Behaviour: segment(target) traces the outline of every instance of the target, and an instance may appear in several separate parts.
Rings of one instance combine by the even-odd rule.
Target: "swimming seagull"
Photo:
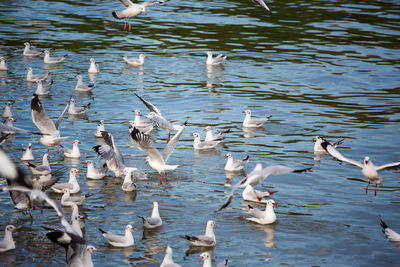
[[[26,70],[28,71],[27,74],[27,81],[30,82],[35,82],[39,80],[44,81],[42,80],[46,80],[49,77],[50,73],[48,72],[46,72],[42,74],[34,75],[33,73],[33,69],[31,67],[27,67]]]
[[[134,121],[128,121],[128,122],[132,128],[135,127],[139,129],[140,131],[145,133],[146,134],[147,134],[153,130],[153,122],[149,119],[141,119],[141,115],[140,110],[137,109],[133,111],[135,114],[135,116]]]
[[[39,50],[34,50],[30,48],[30,43],[26,42],[24,43],[25,47],[23,53],[24,56],[29,57],[35,57],[40,55],[44,53],[44,50],[38,51]]]
[[[208,220],[205,232],[205,235],[191,236],[186,235],[185,237],[191,244],[191,245],[195,246],[212,247],[216,245],[216,238],[213,229],[216,223],[212,220]]]
[[[374,194],[376,197],[376,191],[378,186],[382,185],[382,178],[379,173],[379,171],[387,169],[395,169],[400,166],[400,162],[395,162],[386,164],[379,166],[375,166],[367,155],[365,158],[363,164],[358,161],[350,159],[346,157],[338,151],[335,147],[325,140],[321,145],[326,151],[328,153],[333,157],[339,160],[339,161],[343,161],[359,167],[362,169],[362,173],[368,180],[368,184],[365,190],[366,195],[368,192],[368,188],[371,182],[375,184],[375,189]]]
[[[117,247],[126,247],[133,246],[134,244],[134,238],[131,231],[135,228],[128,224],[125,229],[125,235],[123,236],[117,235],[110,232],[107,232],[99,228],[99,230],[102,234],[107,240],[110,245]]]
[[[0,71],[4,71],[8,70],[7,61],[6,63],[6,58],[2,56],[0,58]]]
[[[32,151],[32,145],[33,144],[29,143],[21,158],[22,161],[33,161],[34,159],[34,157]]]
[[[212,261],[211,256],[209,252],[204,252],[199,255],[200,259],[199,262],[203,261],[203,267],[212,267]],[[228,261],[226,258],[225,260],[221,262],[216,266],[219,267],[227,267],[228,265]]]
[[[130,168],[126,167],[124,170],[125,176],[123,183],[121,187],[122,190],[128,192],[135,191],[137,186],[136,185],[132,180],[131,177],[131,172],[134,170],[136,170],[136,168]]]
[[[214,148],[221,143],[221,140],[212,141],[214,140],[206,141],[202,141],[201,142],[199,133],[194,133],[190,134],[194,137],[193,145],[194,149],[201,150],[210,149]]]
[[[69,179],[67,183],[57,183],[52,186],[53,191],[57,193],[64,193],[65,195],[64,189],[68,189],[70,191],[67,193],[72,193],[72,194],[76,193],[80,191],[80,186],[76,178],[76,176],[79,176],[79,170],[75,168],[71,168],[69,174]]]
[[[147,217],[137,216],[142,219],[144,227],[144,228],[149,229],[151,229],[159,227],[162,225],[162,220],[159,213],[159,207],[158,202],[154,201],[153,204],[153,208],[152,212],[151,217]]]
[[[4,125],[12,129],[14,127],[13,123],[17,121],[12,117],[9,117],[7,118],[3,121],[3,125]],[[17,132],[13,130],[2,130],[1,132],[4,134],[14,134]]]
[[[15,243],[12,236],[12,232],[17,229],[15,226],[11,225],[7,225],[5,229],[5,232],[3,240],[0,243],[0,253],[3,252],[14,249],[16,248]]]
[[[213,59],[213,55],[211,51],[209,51],[205,53],[207,55],[207,59],[206,64],[209,65],[218,65],[222,63],[227,57],[226,55],[220,54],[214,58]]]
[[[387,238],[396,248],[400,249],[400,234],[396,232],[390,228],[388,226],[384,221],[382,217],[380,215],[380,224],[382,228],[382,232],[384,233],[385,238]]]
[[[107,171],[107,167],[106,163],[102,166],[100,168],[96,168],[93,162],[94,161],[88,160],[84,163],[84,166],[87,166],[87,178],[92,179],[101,179],[105,176]]]
[[[266,224],[271,224],[275,222],[276,220],[276,215],[274,211],[273,206],[276,206],[276,202],[274,200],[270,199],[266,202],[266,206],[264,211],[254,208],[250,205],[247,206],[246,211],[253,217],[247,218],[246,219],[246,220],[265,225]]]
[[[35,94],[42,96],[43,95],[48,95],[50,92],[51,88],[53,84],[53,80],[52,80],[48,83],[46,83],[40,80],[38,80],[36,81],[37,85],[37,88],[35,92]]]
[[[68,148],[61,145],[59,146],[61,147],[65,157],[72,158],[79,158],[81,154],[80,155],[80,151],[79,147],[80,141],[78,140],[74,140],[73,144],[73,148],[71,149]]]
[[[91,103],[86,104],[88,105],[80,106],[76,106],[75,104],[75,100],[72,98],[70,98],[69,103],[68,113],[72,115],[78,115],[85,114],[86,112],[90,107]]]
[[[43,156],[41,165],[36,165],[29,162],[26,164],[28,164],[28,168],[31,170],[34,175],[47,175],[51,173],[51,170],[50,165],[48,159],[48,153],[45,153]]]
[[[120,2],[127,8],[121,11],[113,11],[112,14],[114,18],[119,19],[125,19],[124,30],[126,29],[126,25],[128,21],[129,27],[128,31],[131,31],[131,28],[130,19],[142,13],[146,15],[147,14],[146,9],[147,6],[158,3],[163,3],[168,1],[169,0],[164,0],[146,1],[139,4],[135,4],[133,3],[129,0],[120,0]]]
[[[14,102],[7,102],[4,108],[2,115],[3,118],[14,117],[13,106]]]
[[[131,133],[131,137],[137,144],[139,148],[147,154],[146,160],[149,164],[151,168],[159,172],[160,177],[160,184],[162,184],[162,177],[161,173],[165,173],[165,180],[167,183],[167,175],[166,171],[175,169],[180,165],[170,165],[166,164],[169,157],[175,149],[179,139],[186,127],[186,122],[184,125],[180,126],[180,128],[171,140],[165,147],[161,154],[159,152],[153,145],[154,141],[147,135],[140,131],[134,127]]]
[[[99,66],[96,62],[94,58],[90,58],[90,68],[89,66],[88,72],[93,74],[98,73],[99,73]]]
[[[254,187],[259,184],[270,175],[276,176],[285,174],[293,172],[296,173],[300,173],[305,172],[311,170],[311,168],[299,169],[295,169],[281,165],[272,165],[267,167],[263,169],[261,163],[258,163],[252,172],[251,172],[239,182],[233,186],[231,191],[227,198],[224,202],[215,212],[217,212],[227,207],[231,203],[234,193],[239,187],[244,186],[250,185]]]
[[[90,196],[91,196],[90,194],[86,194],[82,196],[70,196],[70,191],[68,188],[64,188],[63,190],[63,194],[61,198],[61,205],[64,206],[73,206],[74,204],[78,205],[82,205],[85,200]]]
[[[131,58],[124,56],[122,57],[125,62],[129,65],[136,66],[140,66],[144,65],[144,61],[146,57],[144,54],[140,54],[138,59],[136,58]]]
[[[50,56],[50,52],[49,50],[45,50],[44,63],[47,64],[55,64],[60,63],[65,60],[65,58],[68,56],[66,55],[59,57],[52,57]]]
[[[212,127],[210,126],[206,126],[204,129],[205,132],[206,130],[206,134],[205,141],[216,141],[221,140],[221,141],[226,138],[226,137],[230,131],[230,129],[229,129],[225,131],[217,133],[219,134],[213,135],[212,131]]]
[[[166,253],[162,262],[160,266],[161,267],[180,267],[180,265],[175,263],[173,260],[173,251],[171,247],[167,244],[166,249]]]
[[[104,120],[100,120],[99,124],[98,124],[96,132],[95,132],[94,136],[98,138],[102,138],[102,133],[100,132],[105,131]]]
[[[227,160],[225,165],[224,170],[227,171],[235,172],[243,170],[244,166],[248,163],[249,159],[249,155],[248,155],[244,158],[243,159],[234,161],[233,158],[232,154],[228,153],[227,153],[225,157]]]
[[[260,6],[267,11],[268,11],[269,14],[271,14],[271,12],[269,8],[265,3],[263,0],[252,0],[252,2]]]
[[[68,109],[69,103],[68,103],[59,117],[55,123],[48,117],[42,104],[37,95],[33,93],[31,104],[32,119],[34,123],[43,135],[40,139],[40,141],[43,145],[48,146],[48,150],[50,150],[51,146],[60,144],[60,142],[69,137],[61,137],[60,134],[59,128],[64,116]]]
[[[77,83],[75,87],[75,90],[81,92],[88,92],[92,91],[95,87],[95,86],[96,85],[92,84],[87,85],[83,83],[83,79],[81,75],[76,75],[77,81]]]
[[[245,118],[243,122],[243,126],[249,128],[253,128],[260,127],[271,118],[271,115],[264,118],[251,118],[251,112],[250,110],[246,110],[242,112],[247,115],[245,117]]]

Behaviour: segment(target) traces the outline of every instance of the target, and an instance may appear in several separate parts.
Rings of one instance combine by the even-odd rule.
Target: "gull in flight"
[[[147,6],[158,3],[163,3],[168,1],[169,0],[164,0],[146,1],[139,4],[135,4],[133,3],[129,0],[120,0],[120,2],[127,8],[121,11],[113,11],[112,14],[114,18],[119,19],[125,19],[124,30],[126,30],[126,25],[128,22],[129,26],[128,30],[131,31],[131,28],[130,19],[142,13],[146,15],[147,14],[146,9]]]
[[[77,83],[75,87],[75,90],[81,92],[88,92],[92,91],[95,87],[95,86],[96,85],[92,84],[87,85],[83,83],[83,79],[81,75],[76,75],[77,81]]]
[[[144,54],[140,54],[138,59],[136,58],[131,58],[124,56],[122,57],[125,62],[129,65],[136,66],[140,66],[144,65],[144,61],[146,57]]]
[[[133,246],[134,244],[134,238],[131,231],[135,228],[128,224],[125,229],[125,235],[123,236],[117,235],[110,232],[107,232],[99,228],[99,230],[102,234],[107,240],[110,245],[117,247],[126,247]]]
[[[32,145],[33,144],[29,143],[21,158],[22,161],[33,161],[34,159],[34,157],[32,151]]]
[[[214,148],[222,142],[221,140],[215,140],[217,141],[212,140],[208,141],[202,141],[201,142],[199,133],[194,133],[190,134],[194,137],[193,145],[194,149],[201,150],[210,149]]]
[[[63,152],[65,157],[72,158],[79,158],[81,154],[80,155],[80,151],[79,147],[80,141],[78,140],[74,140],[73,144],[73,148],[71,149],[68,148],[61,145],[60,146]]]
[[[46,83],[40,80],[38,80],[36,81],[37,85],[37,88],[35,92],[35,94],[42,96],[44,95],[48,95],[50,92],[51,88],[53,84],[53,80],[52,80],[48,83]]]
[[[299,169],[295,169],[281,165],[273,165],[263,168],[261,163],[258,163],[252,172],[251,172],[239,182],[233,186],[231,191],[227,198],[224,202],[215,212],[217,212],[227,207],[231,202],[235,191],[240,187],[241,187],[250,185],[249,189],[259,184],[270,175],[274,176],[281,175],[293,172],[296,173],[300,173],[305,172],[311,170],[311,168]],[[270,196],[274,192],[268,192]],[[255,195],[257,196],[257,191],[254,191]],[[261,196],[258,196],[257,199],[260,200]]]
[[[31,104],[32,119],[37,128],[39,129],[43,136],[40,139],[40,141],[43,145],[48,146],[48,150],[50,150],[51,146],[60,144],[60,142],[69,137],[61,137],[60,134],[59,128],[64,116],[68,109],[69,104],[68,102],[64,110],[59,117],[55,123],[48,117],[42,104],[37,95],[33,93]]]
[[[162,225],[162,220],[159,213],[159,207],[158,202],[154,201],[153,204],[153,208],[152,212],[151,217],[147,217],[137,216],[142,219],[144,227],[147,229],[151,229],[159,227]]]
[[[175,149],[179,139],[183,132],[186,127],[186,122],[183,126],[179,126],[180,128],[171,140],[165,147],[161,154],[155,147],[154,149],[153,145],[154,141],[147,135],[140,131],[134,127],[131,133],[131,138],[135,141],[139,148],[147,154],[146,160],[149,164],[151,168],[159,172],[160,177],[160,184],[162,184],[162,173],[165,173],[165,180],[167,183],[167,175],[166,171],[175,169],[180,165],[170,165],[166,164],[169,157]]]
[[[8,69],[7,63],[6,60],[6,58],[2,56],[0,58],[0,71],[7,71]]]
[[[213,135],[212,131],[212,127],[210,126],[206,126],[204,129],[205,132],[206,130],[206,134],[205,141],[216,141],[220,140],[221,141],[226,138],[226,137],[230,131],[230,129],[229,129],[225,131],[217,133],[219,134]]]
[[[40,55],[44,53],[44,50],[38,51],[39,50],[34,50],[30,48],[30,43],[28,42],[26,42],[24,43],[25,47],[23,53],[24,56],[29,57],[35,57]]]
[[[246,220],[261,224],[271,224],[275,222],[276,220],[276,215],[274,211],[273,206],[276,206],[276,202],[274,200],[270,199],[266,202],[266,206],[264,211],[254,208],[250,205],[247,206],[246,211],[253,217],[247,218],[246,219]]]
[[[166,253],[162,262],[160,266],[161,267],[180,267],[180,265],[174,262],[173,259],[173,251],[171,247],[167,244],[166,249]]]
[[[94,74],[99,73],[99,66],[96,62],[94,58],[90,58],[90,66],[88,70],[88,72]]]
[[[5,232],[4,237],[2,241],[0,241],[0,253],[3,252],[14,249],[16,248],[15,243],[12,236],[12,232],[18,229],[15,226],[11,225],[7,225],[5,229]]]
[[[268,121],[271,117],[271,115],[264,118],[251,118],[251,112],[250,110],[246,110],[242,112],[245,114],[246,114],[243,122],[243,126],[249,128],[251,128],[262,127],[264,123]]]
[[[380,217],[380,224],[382,228],[382,232],[384,233],[385,238],[387,238],[396,248],[400,249],[400,234],[396,232],[390,228],[388,226],[384,221],[382,217]]]
[[[65,58],[68,56],[66,55],[59,57],[52,57],[50,56],[50,52],[49,50],[45,50],[44,63],[47,64],[55,64],[60,63],[65,60]]]
[[[31,67],[27,67],[26,70],[28,71],[27,74],[27,81],[30,82],[35,82],[39,80],[41,80],[42,81],[47,79],[50,75],[49,71],[42,74],[34,75],[33,73],[33,69]]]
[[[226,164],[224,168],[225,171],[237,172],[243,170],[244,166],[248,163],[249,159],[249,155],[248,155],[244,158],[243,159],[234,161],[233,158],[233,156],[229,153],[227,153],[225,157],[226,158],[227,158]]]
[[[206,64],[209,65],[218,65],[222,63],[227,57],[226,55],[220,54],[214,58],[213,59],[213,55],[211,51],[209,51],[204,54],[207,55],[207,59]]]
[[[213,229],[216,223],[212,220],[208,220],[205,232],[205,235],[191,236],[186,235],[185,237],[193,246],[212,247],[216,246],[216,238]]]
[[[371,182],[375,184],[374,194],[376,197],[376,191],[378,186],[382,185],[382,178],[378,172],[387,169],[396,169],[400,166],[400,162],[395,162],[377,166],[374,165],[368,156],[365,157],[363,163],[346,157],[338,151],[338,150],[326,140],[321,143],[321,145],[326,151],[330,155],[340,161],[343,161],[351,164],[357,166],[362,169],[362,173],[364,177],[368,179],[368,183],[364,193],[368,194],[368,188]]]

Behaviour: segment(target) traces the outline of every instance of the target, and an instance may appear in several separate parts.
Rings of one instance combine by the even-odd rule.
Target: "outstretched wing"
[[[321,145],[325,150],[325,151],[333,157],[341,161],[347,162],[356,166],[363,168],[363,164],[358,161],[350,159],[346,157],[342,154],[332,145],[327,141],[325,139],[321,144]]]
[[[31,105],[32,119],[34,123],[41,132],[43,134],[48,134],[53,136],[57,136],[59,133],[53,121],[48,117],[42,104],[38,97],[39,96],[35,94],[32,96]]]
[[[162,152],[162,156],[165,162],[167,161],[169,157],[175,149],[181,135],[186,127],[186,121],[185,123],[174,136],[169,142],[166,146]]]
[[[143,6],[147,6],[159,3],[163,3],[168,1],[170,0],[156,0],[154,1],[146,1],[142,3]]]
[[[135,94],[146,106],[150,111],[151,112],[153,112],[160,116],[162,116],[162,115],[159,109],[154,105],[150,102],[145,100],[135,93]],[[156,1],[148,1],[151,2],[158,2]]]
[[[165,162],[163,158],[156,148],[153,147],[153,141],[150,137],[150,136],[145,134],[139,130],[135,127],[134,127],[131,133],[131,135],[132,139],[136,142],[140,149],[146,153],[153,161]]]

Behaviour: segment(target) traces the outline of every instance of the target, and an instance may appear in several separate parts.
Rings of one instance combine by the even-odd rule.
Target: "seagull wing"
[[[134,4],[129,0],[120,0],[120,1],[124,6],[128,8],[129,6],[133,6]]]
[[[53,136],[57,136],[60,134],[59,133],[53,121],[49,118],[45,112],[45,110],[41,102],[36,94],[34,94],[31,103],[32,119],[34,123],[41,132],[43,134],[48,134]]]
[[[147,135],[142,132],[135,127],[134,127],[131,133],[131,135],[132,139],[136,142],[140,149],[146,153],[151,159],[152,157],[152,161],[157,161],[165,163],[165,162],[163,158],[156,148],[153,147],[153,145],[154,141]]]
[[[182,126],[181,127],[179,130],[169,142],[166,146],[162,152],[162,156],[165,162],[167,161],[169,157],[175,149],[181,135],[186,127],[186,125]]]
[[[155,113],[160,116],[162,116],[162,115],[159,109],[154,105],[148,101],[145,100],[135,93],[135,94],[146,106],[150,111]],[[156,1],[148,1],[151,2],[158,2]],[[144,3],[146,3],[145,1]]]
[[[400,162],[393,162],[395,163],[390,163],[382,165],[377,167],[377,171],[378,171],[386,169],[396,169],[400,167]]]
[[[346,157],[338,151],[335,147],[331,145],[328,141],[324,140],[321,144],[321,145],[326,151],[329,154],[340,161],[348,162],[348,163],[352,164],[361,168],[363,168],[363,164],[358,161],[350,159]]]
[[[142,4],[140,5],[147,6],[159,3],[163,3],[168,1],[170,0],[157,0],[155,1],[146,1],[142,3],[140,3]]]
[[[270,10],[263,0],[252,0],[254,3],[260,6],[266,10],[266,11],[270,12]]]

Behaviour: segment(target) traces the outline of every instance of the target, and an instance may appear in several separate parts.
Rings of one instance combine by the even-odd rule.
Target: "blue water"
[[[400,83],[399,67],[400,7],[398,1],[273,1],[267,3],[273,12],[271,17],[250,1],[174,1],[148,7],[148,14],[131,19],[133,32],[122,31],[123,22],[112,18],[111,11],[124,8],[119,1],[39,1],[0,1],[0,55],[8,55],[9,71],[0,73],[0,105],[15,99],[16,126],[37,130],[31,119],[30,99],[37,86],[26,83],[26,67],[32,67],[37,74],[46,71],[41,58],[25,59],[22,54],[24,41],[39,49],[51,49],[54,56],[69,55],[63,64],[49,67],[54,83],[50,97],[41,100],[51,118],[57,118],[71,95],[81,104],[92,103],[86,118],[65,117],[60,134],[72,137],[62,144],[71,147],[73,139],[80,139],[81,157],[78,164],[83,174],[80,179],[81,191],[95,194],[82,205],[81,212],[86,215],[85,240],[102,250],[93,259],[95,266],[159,266],[167,243],[174,249],[174,261],[184,266],[202,266],[182,235],[203,233],[208,219],[216,220],[217,245],[214,251],[214,264],[228,258],[231,266],[289,265],[294,266],[394,266],[398,264],[399,252],[381,233],[379,215],[395,230],[400,232],[400,172],[391,170],[382,172],[383,184],[374,197],[372,188],[367,196],[364,190],[367,183],[359,168],[332,160],[326,156],[319,162],[314,160],[313,137],[320,134],[331,140],[346,139],[340,149],[349,158],[361,160],[368,155],[376,165],[399,161]],[[239,189],[228,208],[218,213],[212,213],[224,200],[230,185],[240,180],[244,174],[228,179],[223,169],[228,151],[237,159],[250,154],[250,162],[245,169],[248,174],[259,161],[262,165],[283,164],[295,168],[314,167],[311,173],[269,177],[263,184],[277,192],[274,196],[278,220],[275,225],[261,226],[246,221]],[[147,108],[136,98],[135,93],[155,104],[165,117],[178,124],[189,123],[168,163],[180,165],[175,171],[168,173],[168,184],[159,185],[159,174],[146,165],[144,153],[130,145],[127,120],[133,120],[132,110],[139,108],[145,114]],[[31,227],[29,218],[15,211],[7,193],[0,196],[1,230],[9,223],[23,228],[14,234],[17,249],[0,254],[0,265],[64,265],[65,252],[47,240],[41,226],[61,227],[55,213],[50,211],[33,211],[34,222]],[[137,195],[124,193],[120,188],[122,180],[110,176],[98,181],[87,180],[81,162],[87,159],[99,160],[92,148],[98,141],[93,134],[100,119],[105,121],[107,130],[112,133],[127,165],[139,167]],[[197,152],[193,151],[191,133],[198,132],[204,137],[203,128],[209,124],[216,130],[232,129],[222,145],[211,151]],[[28,143],[32,142],[37,163],[47,148],[37,143],[39,137],[19,134],[1,146],[13,159],[18,160]],[[110,247],[97,229],[101,228],[121,234],[127,223],[134,224],[134,248],[120,249]],[[87,71],[91,56],[100,64],[100,73],[93,78],[96,86],[91,95],[75,93],[76,74],[82,74],[86,83],[90,81]],[[164,224],[159,230],[145,232],[138,215],[150,215],[153,201],[158,201]],[[245,132],[242,127],[244,109],[251,109],[255,117],[273,115],[265,127],[253,132]],[[228,55],[223,67],[206,68],[206,51]],[[137,57],[141,52],[148,56],[143,68],[128,68],[120,56]],[[52,149],[49,156],[52,168],[75,165]],[[157,148],[163,149],[167,135],[164,130],[151,132]],[[58,201],[61,195],[50,193]],[[67,171],[61,180],[68,180]]]

